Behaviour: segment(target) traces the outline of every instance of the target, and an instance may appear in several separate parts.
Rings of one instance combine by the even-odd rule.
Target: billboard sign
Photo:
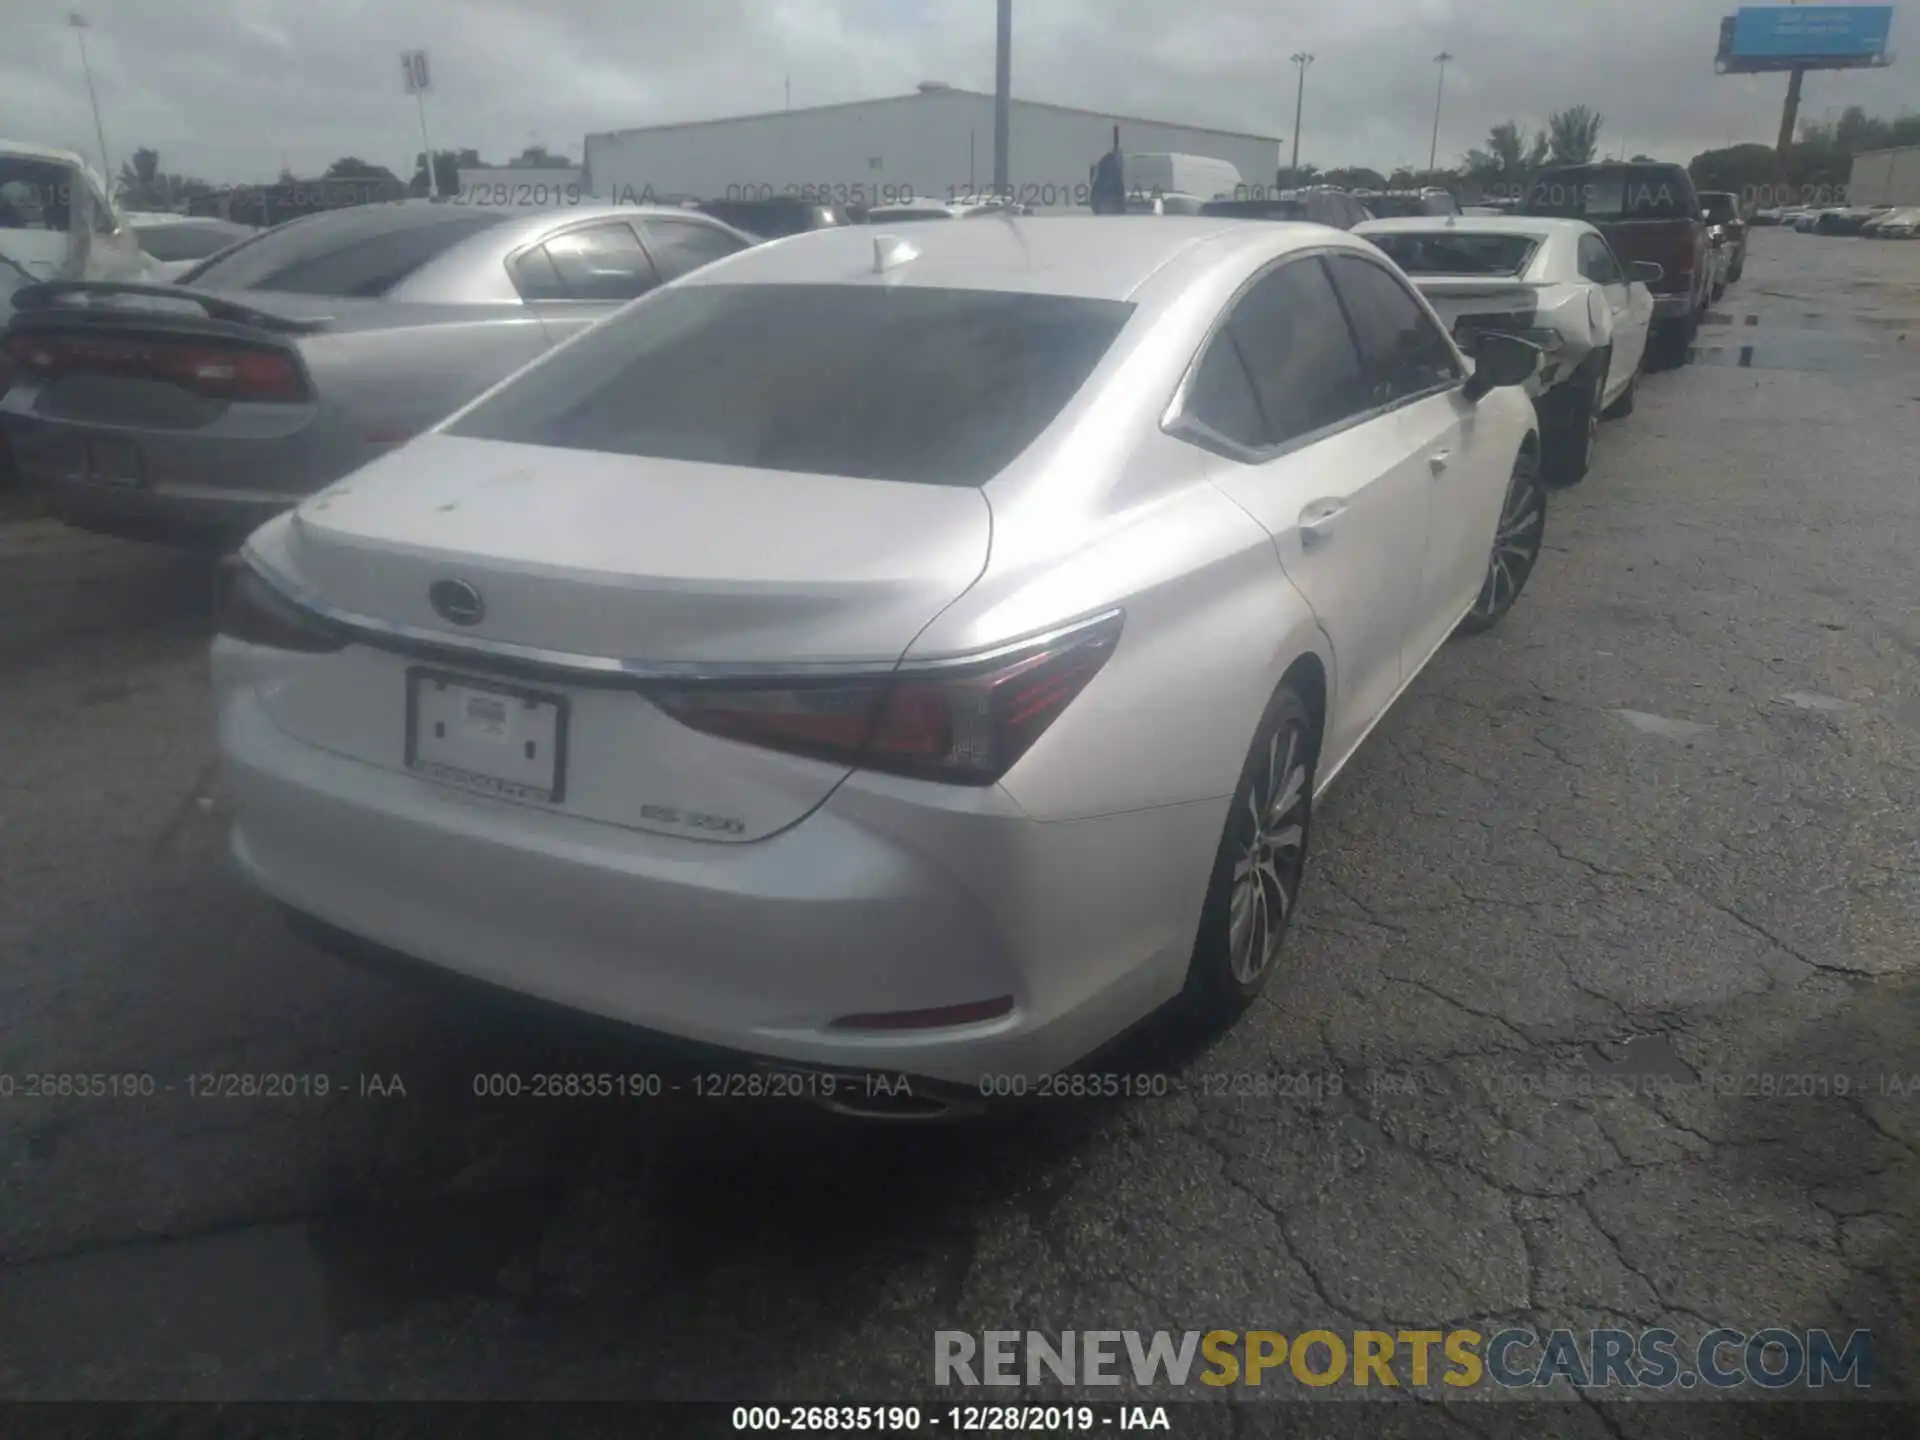
[[[1716,67],[1720,73],[1755,73],[1796,69],[1836,69],[1886,66],[1891,60],[1888,52],[1892,15],[1891,6],[1843,6],[1777,5],[1744,8],[1722,21]]]

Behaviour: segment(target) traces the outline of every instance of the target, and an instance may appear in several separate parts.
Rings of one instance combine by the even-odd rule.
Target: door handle
[[[1451,451],[1447,449],[1441,449],[1431,453],[1428,457],[1428,462],[1431,469],[1436,476],[1446,470],[1451,458]]]
[[[1311,503],[1301,510],[1298,523],[1301,533],[1303,546],[1308,547],[1324,542],[1331,537],[1337,520],[1348,509],[1344,499],[1323,499]]]

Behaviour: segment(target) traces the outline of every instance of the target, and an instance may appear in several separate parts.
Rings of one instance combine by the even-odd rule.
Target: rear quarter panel
[[[359,435],[390,437],[388,444],[430,429],[487,389],[530,363],[550,347],[549,333],[534,316],[516,306],[510,311],[491,310],[471,317],[315,336],[302,341],[302,349],[317,389],[341,426]]]

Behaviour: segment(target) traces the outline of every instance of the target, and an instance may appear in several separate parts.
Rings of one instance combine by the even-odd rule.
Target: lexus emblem
[[[470,626],[478,623],[485,615],[485,605],[479,592],[474,586],[464,580],[439,580],[430,585],[428,599],[435,612],[451,623],[462,626]]]

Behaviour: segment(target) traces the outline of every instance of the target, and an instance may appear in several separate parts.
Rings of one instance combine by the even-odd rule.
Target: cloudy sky
[[[140,145],[157,147],[167,170],[233,183],[271,179],[283,165],[307,175],[350,153],[405,171],[420,146],[415,105],[403,92],[398,52],[428,48],[435,86],[427,112],[435,147],[473,146],[495,162],[537,141],[578,160],[586,132],[771,109],[821,103],[902,93],[924,80],[993,88],[994,0],[79,0],[113,164]],[[1704,148],[1775,137],[1785,77],[1716,77],[1711,66],[1719,21],[1731,0],[1088,0],[1015,0],[1015,95],[1067,105],[1291,137],[1294,92],[1290,52],[1311,50],[1301,157],[1321,165],[1425,163],[1439,50],[1451,51],[1440,153],[1455,158],[1503,118],[1541,124],[1550,110],[1583,101],[1605,114],[1601,144],[1685,160]],[[48,0],[5,0],[0,39],[0,135],[98,153],[68,7]],[[1889,116],[1912,107],[1918,60],[1886,71],[1814,74],[1807,81],[1802,115],[1817,119],[1852,102]],[[1896,6],[1894,49],[1920,24],[1920,6]]]

